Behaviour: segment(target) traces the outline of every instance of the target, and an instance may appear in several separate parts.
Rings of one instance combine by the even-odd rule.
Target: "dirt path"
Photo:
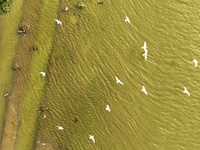
[[[14,150],[15,140],[16,142],[17,127],[19,123],[18,120],[18,116],[16,111],[15,98],[14,94],[12,94],[9,98],[9,100],[7,99],[9,102],[8,101],[6,112],[4,118],[4,128],[2,134],[3,134],[1,143],[0,148],[2,150]]]

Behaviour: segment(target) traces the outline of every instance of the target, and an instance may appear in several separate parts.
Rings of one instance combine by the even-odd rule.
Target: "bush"
[[[77,6],[77,8],[81,9],[85,7],[85,3],[81,2],[78,2],[76,6]]]
[[[5,12],[9,12],[10,8],[9,10],[9,6],[10,0],[0,0],[0,13]]]

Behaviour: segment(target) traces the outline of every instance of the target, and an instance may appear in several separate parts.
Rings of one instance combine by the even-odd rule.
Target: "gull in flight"
[[[110,112],[111,111],[109,105],[106,105],[106,109],[104,109]]]
[[[59,129],[57,130],[63,130],[65,129],[61,126],[55,126]]]
[[[147,48],[146,42],[145,40],[143,47],[142,45],[142,49],[146,50]]]
[[[195,59],[193,59],[194,67],[197,67],[198,63],[199,62]]]
[[[68,7],[66,7],[65,10],[66,12],[68,9]]]
[[[141,54],[144,56],[145,60],[147,60],[147,56],[148,52],[146,42],[145,40],[143,47],[142,45],[142,49],[144,50],[144,54]]]
[[[115,76],[116,81],[117,85],[118,83],[124,85],[123,82],[120,81],[119,78]]]
[[[57,22],[55,23],[62,25],[62,22],[60,20],[56,19],[53,19]]]
[[[148,95],[145,87],[143,86],[142,85],[142,90],[141,91],[145,93],[147,95]]]
[[[145,56],[144,57],[146,61],[147,59],[147,53],[145,53],[141,55]]]
[[[184,90],[183,93],[188,94],[186,95],[190,96],[190,94],[185,86],[184,88],[183,86]]]
[[[5,97],[7,97],[9,95],[8,92],[3,95]]]
[[[89,134],[89,138],[94,142],[92,143],[95,143],[95,139],[94,136],[90,135]]]
[[[130,24],[130,20],[126,15],[125,22],[126,22]]]
[[[39,72],[41,75],[45,77],[46,76],[46,72]]]

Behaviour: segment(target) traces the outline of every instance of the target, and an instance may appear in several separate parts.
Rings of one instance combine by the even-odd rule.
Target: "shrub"
[[[78,2],[76,6],[80,9],[84,8],[85,7],[85,3],[81,2]]]
[[[10,0],[0,0],[0,13],[5,12],[9,12],[10,8],[9,9]]]

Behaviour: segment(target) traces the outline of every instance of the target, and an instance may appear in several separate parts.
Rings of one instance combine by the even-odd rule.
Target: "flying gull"
[[[41,75],[45,77],[46,76],[46,72],[39,72]]]
[[[130,20],[126,15],[125,22],[126,22],[130,24]]]
[[[143,51],[144,49],[144,54],[142,54],[144,57],[146,61],[147,59],[147,57],[148,53],[146,41],[145,41],[143,46],[142,47]]]
[[[186,95],[190,96],[190,94],[187,89],[186,87],[182,87],[184,88],[183,93],[188,94]]]
[[[148,95],[145,87],[143,86],[142,85],[142,90],[140,90],[146,94],[144,95]]]
[[[110,112],[111,111],[109,105],[106,105],[106,109],[104,109]]]
[[[93,141],[91,142],[95,143],[95,139],[93,135],[89,135],[89,138]]]
[[[124,85],[123,82],[120,81],[118,77],[115,76],[116,82],[117,84],[121,84]]]
[[[62,25],[62,22],[60,20],[56,19],[53,19],[57,22],[55,23]]]
[[[57,130],[63,130],[65,129],[61,126],[55,126],[59,129]]]
[[[197,67],[198,63],[199,62],[195,59],[193,59],[194,67]]]

